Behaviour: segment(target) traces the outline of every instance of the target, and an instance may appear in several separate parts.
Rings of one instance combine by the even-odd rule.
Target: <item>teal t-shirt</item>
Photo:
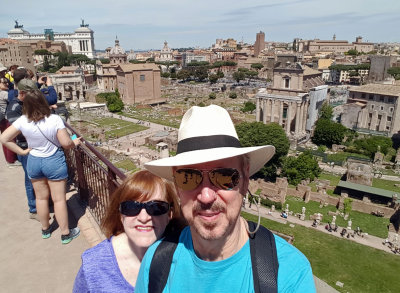
[[[201,260],[194,252],[191,235],[189,227],[185,227],[180,236],[179,243],[174,254],[168,280],[163,292],[197,292],[201,293],[220,292],[254,292],[252,268],[249,241],[236,253],[232,256],[224,260],[212,262]],[[278,276],[278,292],[316,292],[311,267],[305,256],[293,246],[281,238],[274,235],[276,244],[279,265]],[[142,262],[136,284],[135,291],[139,293],[144,292],[148,292],[149,272],[151,261],[155,251],[160,242],[159,240],[149,248]]]

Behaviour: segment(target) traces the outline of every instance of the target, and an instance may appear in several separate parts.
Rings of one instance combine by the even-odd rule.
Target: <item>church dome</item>
[[[117,38],[115,41],[115,45],[110,51],[110,55],[123,55],[125,54],[125,50],[119,45],[119,41]]]

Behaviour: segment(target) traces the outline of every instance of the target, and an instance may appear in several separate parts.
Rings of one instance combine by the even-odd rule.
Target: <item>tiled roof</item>
[[[148,70],[160,70],[158,66],[156,64],[152,63],[141,63],[137,64],[120,64],[119,67],[120,67],[122,71],[127,72],[135,71]]]
[[[400,96],[400,85],[384,84],[369,84],[365,85],[359,86],[354,86],[349,89],[349,91],[378,94],[385,95]]]

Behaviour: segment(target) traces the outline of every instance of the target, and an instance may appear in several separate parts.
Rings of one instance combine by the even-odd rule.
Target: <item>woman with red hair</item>
[[[75,280],[73,292],[133,292],[142,259],[149,246],[162,237],[169,221],[173,218],[178,218],[180,214],[174,186],[166,180],[159,177],[147,171],[143,170],[138,172],[127,178],[113,194],[104,219],[102,223],[102,229],[107,239],[82,254],[82,265]]]

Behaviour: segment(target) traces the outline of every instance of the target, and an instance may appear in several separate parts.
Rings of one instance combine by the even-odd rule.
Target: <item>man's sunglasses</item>
[[[239,183],[240,175],[238,170],[231,168],[218,168],[210,170],[202,170],[190,168],[182,168],[174,171],[174,179],[177,186],[181,189],[185,191],[190,191],[195,189],[202,183],[203,179],[203,173],[207,173],[210,181],[214,186],[220,189],[225,190],[230,190],[236,187]]]
[[[145,209],[148,215],[153,216],[159,216],[167,213],[170,209],[172,205],[166,202],[157,200],[146,202],[128,201],[122,202],[120,205],[120,213],[126,216],[136,216],[140,213],[143,208]]]

